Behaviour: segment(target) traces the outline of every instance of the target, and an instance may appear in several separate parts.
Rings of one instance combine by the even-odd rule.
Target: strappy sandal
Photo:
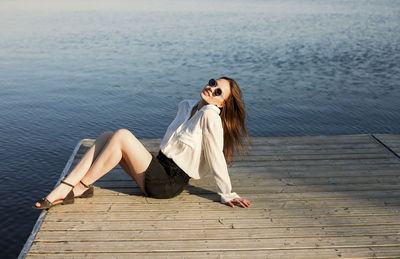
[[[88,189],[85,191],[80,195],[79,196],[75,196],[75,198],[89,198],[93,196],[94,194],[94,188],[93,184],[87,185],[81,181],[79,182],[86,188]]]
[[[74,203],[74,195],[73,190],[74,186],[73,185],[63,181],[61,181],[61,183],[69,186],[72,187],[71,191],[68,193],[64,199],[61,199],[51,202],[46,198],[43,198],[35,202],[35,205],[32,206],[33,209],[41,210],[48,209],[52,207],[60,204],[62,205],[66,204],[70,204]],[[38,203],[41,205],[39,207],[35,206],[37,202]]]

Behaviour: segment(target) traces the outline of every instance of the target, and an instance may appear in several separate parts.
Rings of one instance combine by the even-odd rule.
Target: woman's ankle
[[[75,186],[74,191],[74,195],[75,197],[80,195],[88,189],[89,188],[87,188],[81,183],[79,183]]]
[[[71,191],[72,187],[69,186],[64,184],[59,184],[56,188],[51,191],[46,197],[50,202],[52,202],[58,199],[61,199],[65,197]]]

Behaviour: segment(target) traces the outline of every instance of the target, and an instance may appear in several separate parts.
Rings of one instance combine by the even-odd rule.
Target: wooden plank
[[[274,197],[269,197],[269,195],[245,193],[241,196],[248,198],[252,201],[253,206],[257,206],[259,204],[265,204],[268,202],[274,203],[279,202],[314,202],[317,204],[324,204],[331,200],[332,202],[336,202],[338,204],[349,204],[351,200],[356,201],[361,204],[364,202],[375,201],[379,204],[392,204],[396,206],[400,203],[400,196],[391,193],[391,191],[385,192],[379,192],[375,193],[373,192],[364,192],[360,194],[356,193],[352,195],[348,195],[340,193],[324,193],[318,192],[306,194],[302,193],[274,194],[270,194]],[[163,206],[167,204],[180,204],[180,206],[186,206],[185,203],[206,204],[219,203],[220,198],[219,195],[211,193],[204,193],[200,194],[183,194],[171,199],[162,199],[144,198],[140,201],[133,198],[134,196],[128,194],[96,196],[87,201],[80,199],[76,200],[74,205],[78,206],[81,204],[104,204],[102,205],[113,204],[137,204],[137,206],[141,206],[147,203],[154,204],[159,204]]]
[[[384,174],[379,176],[366,174],[365,171],[360,171],[353,175],[347,175],[346,177],[342,175],[330,175],[325,177],[309,175],[308,177],[303,175],[295,176],[288,172],[274,173],[254,174],[254,176],[247,174],[242,175],[238,174],[231,177],[231,182],[233,186],[251,184],[259,186],[270,185],[293,185],[342,184],[364,184],[387,183],[396,183],[400,182],[400,175],[398,174],[398,170],[389,170]],[[95,186],[107,188],[110,187],[135,187],[138,185],[132,179],[131,177],[121,170],[108,174],[95,183]],[[207,183],[213,183],[213,176],[209,175],[197,180],[190,180],[190,185],[207,185]]]
[[[264,145],[271,144],[280,144],[303,143],[326,143],[333,142],[331,143],[346,142],[354,143],[363,142],[371,142],[369,135],[365,134],[359,135],[343,135],[321,136],[294,136],[272,137],[257,137],[251,138],[251,144],[260,144]],[[141,142],[146,145],[152,145],[150,144],[158,145],[161,143],[161,139],[157,138],[149,138],[145,139],[140,139]],[[83,145],[88,146],[92,145],[94,141],[93,139],[83,139]]]
[[[338,163],[340,164],[329,163],[325,164],[321,162],[314,164],[310,163],[303,165],[299,163],[295,164],[276,163],[272,164],[267,162],[263,163],[248,165],[250,164],[241,164],[240,166],[236,163],[237,164],[228,167],[229,173],[233,175],[237,173],[251,173],[280,172],[301,172],[305,174],[315,174],[324,175],[324,171],[333,171],[343,175],[343,171],[356,171],[365,170],[366,172],[382,170],[394,170],[400,168],[400,162],[387,161],[383,163],[378,162],[374,163],[371,161],[367,163],[360,163],[362,162],[354,163]],[[379,175],[378,171],[375,175]]]
[[[311,161],[318,160],[325,160],[323,161],[330,160],[365,160],[369,159],[373,160],[386,159],[392,159],[391,155],[384,153],[366,153],[356,154],[352,153],[346,154],[341,153],[329,154],[278,154],[270,154],[269,155],[263,154],[259,154],[245,155],[236,157],[235,162],[242,161],[249,161],[253,162],[262,161],[292,161],[313,160]],[[81,155],[76,158],[80,159],[84,156]]]
[[[337,172],[344,171],[349,171],[356,170],[354,171],[365,170],[365,171],[372,170],[376,170],[380,168],[387,169],[399,169],[399,163],[383,163],[385,164],[373,163],[372,162],[367,164],[356,163],[352,164],[332,164],[328,165],[324,164],[294,165],[287,165],[283,164],[274,165],[268,164],[256,166],[253,163],[253,166],[246,166],[244,165],[240,167],[238,166],[233,167],[229,166],[229,174],[242,173],[247,173],[252,172],[257,173],[285,171],[288,172],[299,172],[306,173],[312,169],[312,173],[318,173],[321,175],[323,175],[325,171],[331,170]]]
[[[243,210],[237,207],[233,208],[218,202],[208,203],[200,203],[196,202],[188,203],[183,203],[179,202],[174,202],[164,203],[160,206],[161,203],[147,203],[138,205],[134,203],[111,203],[107,204],[101,203],[78,203],[65,206],[59,206],[52,208],[52,211],[57,212],[92,211],[98,212],[113,211],[131,211],[129,212],[152,211],[189,210],[208,211],[218,210],[220,211]],[[396,209],[400,207],[400,198],[386,198],[382,199],[378,198],[370,198],[368,199],[358,200],[354,199],[332,200],[302,200],[264,201],[252,202],[252,206],[245,210],[274,209],[280,209],[295,210],[303,208],[309,209],[326,208],[342,208],[346,209],[353,208],[367,208],[392,207]]]
[[[332,136],[296,136],[274,137],[261,137],[251,138],[250,143],[252,145],[284,145],[299,144],[297,143],[303,144],[305,143],[310,145],[317,144],[321,145],[341,143],[371,143],[371,139],[370,139],[369,135],[361,135],[357,136],[353,135],[344,135],[342,136],[336,135]]]
[[[250,150],[240,155],[236,154],[234,158],[241,157],[260,156],[264,155],[265,156],[288,155],[292,156],[297,155],[327,155],[350,154],[366,154],[385,155],[382,152],[382,147],[377,147],[373,148],[363,148],[341,149],[286,149],[282,149],[272,148],[268,150]]]
[[[374,181],[377,179],[383,179],[392,177],[396,178],[400,177],[399,169],[398,168],[382,169],[352,170],[326,171],[313,169],[307,170],[296,170],[291,171],[283,168],[280,170],[273,170],[262,168],[259,170],[255,170],[259,168],[252,168],[253,172],[249,169],[241,171],[229,169],[230,177],[232,181],[232,185],[239,181],[240,182],[247,179],[251,180],[267,182],[274,180],[291,181],[289,180],[298,181],[316,181],[325,179],[348,182],[353,181],[357,182],[364,181]],[[101,178],[95,185],[99,185],[104,181],[110,181],[121,180],[132,181],[132,178],[125,173],[122,169],[118,168]],[[190,180],[191,184],[194,184],[212,180],[213,176],[209,174],[198,180]]]
[[[229,174],[233,175],[237,173],[241,174],[246,173],[253,174],[271,172],[294,172],[292,173],[301,172],[303,175],[308,173],[314,175],[318,173],[323,176],[325,172],[329,173],[332,172],[336,172],[340,175],[346,175],[354,171],[361,172],[359,171],[364,170],[365,174],[373,172],[378,176],[380,171],[384,172],[389,171],[393,172],[400,167],[399,163],[395,162],[390,164],[386,163],[382,165],[382,164],[373,163],[363,164],[357,163],[340,165],[336,164],[326,165],[288,165],[282,164],[273,166],[270,164],[266,166],[265,165],[261,166],[245,167],[246,166],[238,167],[239,166],[234,167],[228,166]],[[122,170],[116,168],[116,170],[109,173],[113,174],[119,170],[122,174]]]
[[[234,185],[234,191],[242,193],[263,194],[261,193],[268,194],[277,192],[280,193],[296,193],[303,192],[301,193],[322,192],[340,192],[373,191],[384,191],[395,190],[395,191],[400,189],[400,183],[377,183],[359,184],[355,183],[343,184],[324,183],[316,184],[304,184],[288,183],[277,185],[271,185],[263,183],[257,183],[253,181],[253,182],[244,183],[239,185]],[[207,189],[210,192],[217,192],[218,188],[210,182],[206,183],[193,185],[187,187],[186,190],[191,193],[208,193]],[[131,190],[133,187],[125,187]]]
[[[317,248],[363,247],[368,246],[374,247],[379,246],[400,246],[400,236],[373,236],[373,238],[362,236],[348,237],[345,239],[341,237],[315,238],[314,237],[290,238],[258,239],[257,241],[251,239],[246,242],[242,239],[218,240],[187,240],[183,242],[179,240],[160,240],[149,242],[139,240],[120,242],[122,241],[94,242],[68,242],[64,243],[42,242],[36,242],[32,247],[30,252],[33,253],[37,251],[54,252],[82,251],[91,252],[101,252],[99,251],[110,252],[166,252],[215,251],[240,251],[257,250],[280,249],[290,248],[289,249],[308,248],[312,249]]]
[[[231,229],[228,231],[225,229],[209,229],[201,230],[197,229],[171,230],[149,230],[107,231],[95,230],[82,232],[77,230],[41,231],[37,236],[35,242],[60,242],[79,241],[86,242],[90,241],[94,242],[99,241],[124,241],[145,240],[149,241],[156,240],[218,240],[222,237],[233,239],[247,239],[270,238],[288,238],[311,237],[341,237],[364,236],[393,236],[400,235],[400,225],[390,225],[386,226],[380,225],[369,225],[367,226],[339,226],[327,227],[311,226],[306,228],[288,227],[280,227],[274,228],[272,232],[268,229],[258,228],[250,230],[246,229]]]
[[[237,251],[229,251],[219,252],[209,251],[205,252],[201,251],[197,252],[160,252],[156,253],[152,252],[136,253],[100,253],[102,252],[94,253],[71,251],[67,253],[45,253],[29,254],[27,258],[87,258],[93,257],[102,259],[103,258],[109,259],[110,258],[208,258],[214,259],[239,258],[269,258],[290,259],[294,258],[299,259],[307,259],[314,258],[317,254],[319,259],[344,258],[397,258],[400,253],[400,248],[392,246],[377,246],[373,247],[357,247],[349,248],[345,247],[337,248],[312,248],[314,249],[301,248],[289,250],[273,249],[266,249],[262,251],[254,251],[250,250],[240,253]]]
[[[352,184],[336,185],[313,185],[295,186],[297,185],[289,186],[261,186],[263,185],[253,186],[250,184],[238,186],[233,189],[239,193],[249,195],[262,195],[260,194],[268,195],[275,192],[282,193],[300,193],[298,192],[307,193],[335,193],[334,196],[338,192],[354,192],[358,191],[361,193],[368,191],[388,191],[392,190],[397,191],[399,188],[399,184],[373,184],[352,186]],[[105,189],[96,189],[96,196],[128,195],[137,196],[142,196],[142,193],[139,187],[112,187]],[[180,195],[187,195],[185,194],[196,195],[208,194],[212,195],[218,192],[217,186],[209,185],[198,185],[194,186],[188,186],[184,192]],[[255,198],[259,200],[259,197]],[[269,198],[275,198],[274,196]]]
[[[352,158],[346,159],[315,159],[315,160],[310,157],[310,159],[288,160],[269,160],[265,159],[261,160],[250,160],[252,159],[236,161],[230,165],[230,168],[245,167],[247,168],[252,167],[260,167],[267,168],[279,166],[281,167],[316,166],[344,166],[348,165],[350,166],[365,165],[369,165],[371,164],[383,166],[387,164],[390,165],[400,166],[400,161],[396,158],[387,156],[386,158],[378,157],[373,159],[369,158],[362,158],[356,159]],[[75,166],[77,163],[72,164]]]
[[[327,192],[320,190],[313,192],[284,192],[274,193],[276,192],[255,194],[250,191],[242,192],[244,194],[250,199],[257,200],[297,200],[332,199],[353,199],[380,198],[400,198],[400,190],[373,190],[327,191]],[[150,201],[156,200],[162,202],[174,201],[175,200],[192,202],[203,201],[208,199],[211,201],[215,200],[215,197],[220,198],[217,194],[212,192],[200,193],[198,195],[194,195],[187,190],[183,191],[180,195],[170,199],[157,199],[134,195],[130,195],[130,190],[129,189],[125,191],[127,193],[116,192],[109,190],[103,189],[103,191],[108,192],[108,195],[96,195],[90,199],[86,200],[80,199],[75,200],[76,203],[95,203],[99,202],[128,203],[144,203],[146,198],[147,201],[152,200]]]
[[[263,150],[275,150],[279,151],[290,150],[319,150],[323,149],[327,150],[334,149],[357,149],[355,150],[362,149],[378,149],[381,147],[377,144],[372,142],[366,142],[364,143],[347,143],[317,144],[302,144],[280,145],[250,145],[247,147],[249,151],[258,150],[258,151]],[[149,151],[154,152],[159,150],[159,145],[148,145],[144,145]],[[86,148],[80,150],[78,154],[81,154],[88,149]]]
[[[163,207],[156,204],[144,204],[140,206],[133,204],[110,204],[110,206],[105,206],[97,204],[89,204],[71,205],[66,208],[66,206],[59,206],[53,209],[49,214],[68,213],[80,213],[83,211],[76,208],[82,207],[87,208],[89,214],[101,211],[107,213],[115,212],[144,213],[175,213],[179,212],[192,213],[220,213],[219,215],[225,215],[224,213],[254,213],[268,213],[272,215],[277,214],[283,216],[287,214],[290,215],[296,214],[305,215],[312,212],[312,215],[322,215],[324,212],[329,215],[343,214],[344,215],[364,214],[373,212],[379,214],[389,211],[399,211],[400,206],[396,206],[387,201],[381,204],[368,203],[360,201],[354,201],[352,204],[350,199],[346,204],[340,204],[343,206],[334,206],[334,203],[330,204],[328,202],[320,202],[321,204],[298,202],[301,204],[296,206],[297,203],[293,202],[261,203],[246,209],[238,207],[232,208],[226,205],[217,203],[211,204],[201,204],[197,203],[191,204],[183,204],[183,211],[180,210],[172,204],[165,204]],[[361,206],[356,206],[358,204]]]
[[[294,160],[280,161],[238,161],[231,164],[231,168],[234,167],[256,167],[285,166],[283,167],[290,166],[315,166],[338,165],[346,165],[365,164],[363,165],[372,164],[385,166],[383,165],[387,164],[392,164],[398,166],[400,165],[399,159],[393,158],[378,158],[376,159],[360,159],[338,160],[302,160],[298,161]]]
[[[247,210],[225,211],[216,210],[212,211],[205,211],[187,210],[183,212],[178,210],[166,211],[141,211],[132,218],[132,212],[130,211],[119,212],[109,211],[100,214],[97,212],[83,212],[79,211],[71,212],[63,212],[48,213],[45,221],[55,221],[59,222],[64,221],[81,221],[84,217],[91,221],[136,220],[189,220],[212,219],[238,219],[242,217],[249,219],[261,219],[295,217],[303,217],[307,216],[314,217],[343,217],[341,216],[357,217],[395,215],[400,215],[400,208],[374,207],[369,207],[367,208],[324,208],[310,209],[300,208],[296,210],[279,209],[269,210],[264,209],[254,210]]]
[[[399,197],[397,196],[385,195],[381,197],[359,196],[354,197],[350,196],[342,197],[313,197],[315,198],[307,197],[291,197],[272,198],[262,195],[254,194],[243,194],[243,196],[251,200],[253,204],[258,204],[261,202],[271,201],[275,202],[280,201],[292,201],[296,202],[305,201],[323,201],[332,200],[338,203],[342,200],[353,200],[357,198],[358,202],[363,199],[370,200],[375,198],[379,198],[383,200],[393,198],[395,204],[397,205],[399,201]],[[189,197],[181,196],[171,199],[166,200],[162,200],[147,198],[147,203],[159,204],[163,204],[194,203],[211,203],[219,201],[219,196],[210,194],[202,194],[201,196],[197,195],[193,195]],[[108,198],[109,199],[100,200],[92,203],[104,204],[105,203],[118,203],[125,204],[128,202],[120,201],[116,201],[116,199]]]
[[[384,225],[400,225],[400,217],[397,215],[385,215],[362,217],[363,216],[354,217],[345,215],[341,217],[307,217],[279,218],[257,219],[222,219],[181,220],[140,220],[135,221],[131,220],[117,220],[100,222],[86,220],[84,221],[45,221],[42,225],[42,229],[46,231],[65,230],[104,230],[102,231],[118,230],[122,231],[148,229],[148,230],[163,229],[175,229],[179,230],[184,229],[227,229],[236,228],[240,229],[259,228],[289,227],[330,226],[351,226]]]
[[[249,178],[235,179],[230,180],[235,189],[240,188],[255,188],[259,187],[282,188],[289,190],[298,187],[298,190],[305,188],[306,192],[310,188],[328,190],[351,190],[352,186],[354,186],[354,190],[364,189],[368,188],[372,190],[386,189],[391,189],[400,187],[400,176],[386,176],[381,179],[377,177],[371,177],[367,179],[357,177],[339,178],[321,178],[323,177],[315,178],[278,178],[280,179],[272,178],[259,178],[253,179]],[[123,181],[116,180],[112,181],[111,180],[98,182],[97,181],[96,186],[95,190],[102,191],[101,187],[106,189],[123,188],[138,188],[137,183],[130,179]],[[193,181],[191,183],[186,189],[190,189],[194,186],[215,188],[214,178],[209,177],[208,179]]]
[[[357,150],[368,149],[377,149],[382,148],[376,143],[371,142],[367,143],[335,143],[323,145],[324,144],[302,144],[280,145],[250,145],[246,147],[250,151],[264,151],[273,150],[282,151],[293,150],[291,151],[298,150],[306,150],[310,151],[314,150],[330,150],[349,149],[347,150],[353,149]],[[159,150],[159,145],[144,145],[150,152],[154,152]]]
[[[378,184],[390,184],[397,185],[400,181],[400,176],[383,175],[379,177],[374,176],[368,177],[319,177],[285,177],[279,178],[265,177],[249,178],[251,177],[235,178],[231,179],[232,185],[236,188],[239,186],[303,186],[318,187],[313,185],[319,185],[322,190],[324,185],[339,185],[343,186],[355,184],[356,185],[372,186]],[[105,180],[98,183],[99,186],[103,186],[105,188],[114,187],[114,182],[119,183],[121,187],[128,185],[131,187],[136,187],[136,183],[129,180],[125,181],[111,180],[109,181]],[[194,180],[190,181],[190,185],[197,186],[207,186],[213,184],[213,177],[205,177],[200,180]]]

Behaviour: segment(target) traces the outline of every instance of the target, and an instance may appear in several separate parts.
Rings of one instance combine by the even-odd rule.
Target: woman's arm
[[[202,126],[203,132],[203,150],[206,162],[207,162],[214,176],[217,185],[220,191],[218,193],[221,197],[221,202],[229,205],[233,207],[236,204],[246,208],[250,206],[250,202],[248,200],[240,198],[240,196],[233,192],[225,158],[223,152],[223,130],[221,120],[218,114],[214,111],[206,110],[203,116]]]

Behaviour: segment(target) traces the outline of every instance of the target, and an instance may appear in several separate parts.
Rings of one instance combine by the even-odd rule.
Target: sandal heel
[[[74,194],[72,189],[67,195],[63,201],[62,204],[70,204],[74,203]]]
[[[76,198],[90,198],[94,196],[94,188],[92,184],[88,185],[87,185],[81,181],[79,182],[86,188],[88,189],[86,190],[79,196],[75,197]]]

